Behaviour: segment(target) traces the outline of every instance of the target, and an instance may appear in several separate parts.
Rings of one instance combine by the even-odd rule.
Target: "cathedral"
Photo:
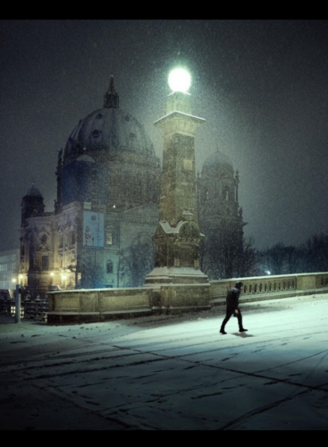
[[[59,153],[56,171],[57,189],[54,211],[46,212],[41,192],[32,184],[21,201],[20,271],[23,286],[27,286],[32,296],[46,296],[47,291],[59,289],[128,287],[142,286],[148,273],[152,270],[154,263],[153,237],[159,221],[160,161],[144,128],[137,119],[120,107],[112,76],[108,90],[105,94],[103,106],[80,121],[71,133],[64,148]],[[198,221],[201,232],[205,235],[201,248],[201,268],[211,278],[231,277],[235,272],[235,257],[242,246],[243,226],[242,211],[238,204],[238,171],[235,175],[230,159],[217,150],[205,162],[196,180],[197,194]]]
[[[206,159],[203,165],[201,173],[197,178],[198,206],[198,219],[201,230],[205,236],[201,247],[202,269],[209,277],[213,279],[230,278],[240,276],[243,248],[243,228],[245,224],[242,217],[242,209],[238,203],[238,197],[239,177],[238,170],[235,174],[230,158],[218,150]]]

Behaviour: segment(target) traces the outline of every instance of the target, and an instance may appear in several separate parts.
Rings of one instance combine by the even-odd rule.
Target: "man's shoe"
[[[222,334],[228,334],[223,330],[225,329],[221,329],[220,332]]]
[[[244,332],[248,331],[248,329],[242,328],[238,331],[240,332]]]

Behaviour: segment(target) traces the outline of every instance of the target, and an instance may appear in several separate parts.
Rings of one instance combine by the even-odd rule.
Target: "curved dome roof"
[[[39,197],[43,199],[43,197],[39,190],[32,184],[32,185],[27,191],[24,197],[28,196],[31,197]]]
[[[233,166],[231,161],[229,157],[218,150],[217,151],[208,157],[205,161],[203,165],[203,171],[213,170],[220,169],[224,169],[233,170]]]
[[[77,161],[83,161],[91,163],[95,163],[95,160],[91,157],[85,154],[82,155],[77,158]]]
[[[64,152],[64,164],[67,158],[74,159],[83,154],[84,147],[89,151],[100,150],[106,150],[112,153],[124,150],[131,152],[135,152],[149,157],[155,157],[154,148],[142,125],[130,114],[119,108],[104,108],[95,111],[79,122],[71,134],[66,144]]]

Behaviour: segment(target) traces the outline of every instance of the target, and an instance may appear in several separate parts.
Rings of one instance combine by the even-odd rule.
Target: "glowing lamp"
[[[191,84],[191,77],[190,75],[185,69],[181,68],[177,68],[173,70],[172,70],[169,75],[168,82],[170,87],[173,92],[179,91],[180,92],[187,92]]]

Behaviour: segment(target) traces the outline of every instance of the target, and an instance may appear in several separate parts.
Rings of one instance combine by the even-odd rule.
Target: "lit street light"
[[[185,69],[181,68],[175,68],[177,69],[172,70],[169,75],[168,82],[170,87],[173,92],[177,92],[177,91],[186,93],[188,90],[191,84],[191,77],[189,73]]]

